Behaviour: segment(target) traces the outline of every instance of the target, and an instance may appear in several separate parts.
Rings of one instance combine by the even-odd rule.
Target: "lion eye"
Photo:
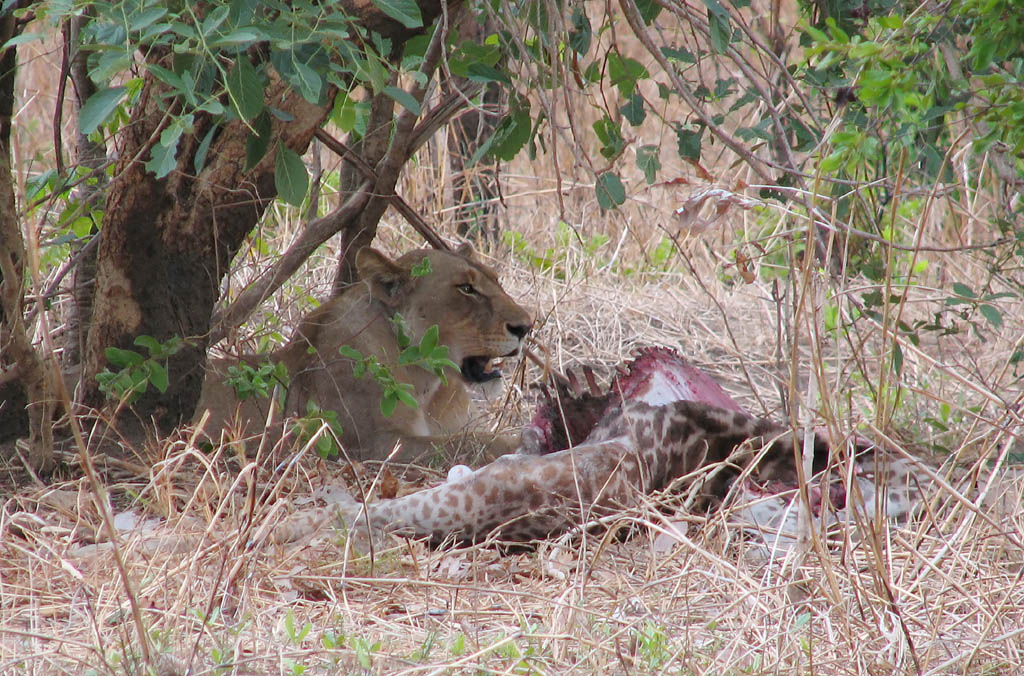
[[[462,293],[468,296],[478,295],[478,292],[472,284],[466,283],[457,285],[456,288]]]

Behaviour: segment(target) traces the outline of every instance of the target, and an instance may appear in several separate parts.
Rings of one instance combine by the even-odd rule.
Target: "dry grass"
[[[139,449],[153,467],[121,465],[104,473],[119,535],[111,543],[93,489],[84,477],[21,487],[0,501],[0,674],[141,674],[145,649],[157,674],[180,674],[504,673],[861,674],[1014,674],[1024,663],[1024,509],[1022,505],[1020,385],[1009,359],[1024,334],[1024,306],[1018,297],[996,301],[1005,323],[941,338],[925,332],[918,347],[903,339],[904,367],[899,375],[886,368],[893,335],[879,323],[861,317],[847,335],[823,330],[827,305],[850,315],[849,299],[872,288],[863,278],[823,279],[812,270],[770,268],[780,257],[757,258],[754,283],[744,283],[732,262],[735,243],[801,226],[800,219],[776,207],[730,212],[729,219],[700,234],[678,232],[671,213],[694,187],[640,189],[614,214],[599,213],[590,187],[563,174],[560,197],[551,170],[539,164],[508,167],[503,175],[505,230],[520,232],[535,254],[554,249],[554,267],[540,270],[521,249],[483,244],[512,292],[538,316],[537,342],[560,370],[585,361],[606,374],[638,345],[654,343],[678,347],[753,412],[776,416],[799,403],[797,417],[847,429],[877,430],[918,455],[941,447],[942,479],[921,474],[928,503],[917,520],[903,527],[881,522],[864,542],[834,532],[824,550],[768,561],[722,513],[678,518],[686,533],[666,541],[666,519],[658,510],[623,515],[635,534],[627,539],[589,533],[512,554],[487,547],[432,551],[415,542],[396,542],[370,559],[354,555],[337,533],[282,547],[270,538],[281,518],[336,481],[340,465],[320,462],[308,448],[265,449],[244,458],[231,445],[201,453],[186,432],[155,449]],[[907,292],[902,319],[927,318],[943,307],[950,281],[985,279],[986,261],[980,252],[922,253],[930,268]],[[249,329],[285,335],[313,296],[326,292],[335,253],[328,245]],[[988,196],[973,192],[971,200],[936,208],[928,218],[928,244],[946,246],[990,238]],[[400,188],[408,200],[443,224],[445,172],[426,160],[411,171]],[[515,423],[527,415],[538,368],[510,384],[517,392],[507,416]],[[281,250],[298,222],[294,213],[282,210],[265,232],[270,251]],[[420,244],[401,223],[389,222],[379,236],[382,248],[398,251]],[[254,255],[238,269],[240,285],[268,260]],[[131,604],[138,606],[148,647],[141,646]],[[668,236],[679,241],[664,262],[657,252]],[[587,250],[596,234],[609,234],[609,243]],[[559,240],[559,219],[571,225],[570,237]],[[765,248],[788,245],[782,237],[760,241]],[[115,549],[124,561],[126,578],[114,566]],[[19,162],[19,181],[36,168]],[[254,344],[243,334],[228,349]],[[963,236],[952,215],[972,228]]]
[[[152,470],[110,472],[108,479],[115,512],[155,520],[121,532],[116,544],[126,564],[128,584],[117,575],[89,485],[84,479],[21,489],[3,503],[0,554],[0,673],[139,673],[140,649],[127,599],[137,600],[157,667],[175,673],[305,673],[784,673],[871,674],[1015,673],[1023,660],[1024,575],[1022,480],[1005,462],[1017,432],[1016,415],[987,401],[987,392],[1017,397],[995,376],[1024,314],[1005,306],[1006,326],[984,344],[964,334],[908,352],[904,396],[892,426],[918,449],[935,441],[962,455],[966,478],[945,487],[923,476],[931,503],[922,518],[903,528],[880,522],[874,541],[855,542],[836,534],[825,553],[767,561],[722,514],[688,520],[687,534],[671,545],[656,537],[665,524],[658,512],[624,515],[624,523],[639,524],[633,538],[577,537],[519,554],[484,548],[432,551],[417,543],[398,542],[371,561],[353,555],[337,534],[282,547],[269,540],[275,523],[339,474],[339,465],[322,463],[300,449],[282,449],[276,456],[303,455],[298,462],[281,466],[239,457],[227,446],[210,456],[197,451],[187,437],[167,442]],[[675,344],[711,372],[752,411],[775,411],[787,388],[788,364],[780,361],[770,283],[725,284],[711,257],[722,253],[719,243],[703,239],[683,246],[700,280],[677,262],[671,272],[622,275],[571,248],[563,280],[512,259],[501,247],[506,284],[544,319],[538,337],[560,369],[580,361],[611,367],[641,343]],[[851,377],[858,357],[870,360],[879,338],[871,334],[856,348],[826,337],[801,342],[798,392],[813,379],[813,359],[828,366],[822,391],[843,425],[873,422],[874,411],[864,386]],[[920,423],[945,401],[964,418],[941,435]],[[405,247],[409,235],[391,226],[382,236],[384,246]],[[643,257],[633,244],[621,257],[640,267]],[[975,489],[993,482],[984,501]],[[789,319],[795,325],[811,316],[809,311]],[[531,238],[542,243],[545,232],[533,229]],[[531,367],[527,384],[541,376]]]

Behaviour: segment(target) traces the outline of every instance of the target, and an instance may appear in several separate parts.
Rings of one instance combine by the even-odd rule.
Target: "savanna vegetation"
[[[1016,673],[1024,659],[1021,405],[1024,373],[1024,15],[1014,1],[901,2],[897,0],[528,2],[92,2],[0,1],[0,444],[4,466],[0,551],[0,673],[648,673]],[[205,443],[190,422],[209,352],[267,351],[285,340],[305,310],[354,281],[353,254],[368,242],[392,252],[454,243],[461,236],[501,267],[506,287],[538,318],[531,348],[544,364],[505,369],[511,395],[480,401],[498,427],[521,422],[546,374],[586,362],[605,375],[638,344],[678,346],[754,413],[872,436],[941,468],[920,471],[928,502],[911,524],[876,523],[856,536],[841,524],[819,545],[772,558],[744,539],[728,512],[667,517],[664,506],[623,514],[629,540],[584,531],[520,554],[486,547],[436,550],[408,541],[364,555],[333,534],[283,546],[273,539],[282,515],[359,477],[388,496],[435,479],[425,468],[402,477],[320,458],[337,452],[329,412],[313,412],[295,440]],[[241,388],[266,396],[274,365],[242,377]]]

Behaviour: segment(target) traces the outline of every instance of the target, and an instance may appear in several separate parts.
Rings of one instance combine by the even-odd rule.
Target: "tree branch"
[[[238,297],[229,307],[215,314],[211,322],[210,345],[215,344],[224,338],[229,330],[241,324],[252,312],[284,283],[320,245],[343,228],[362,212],[369,200],[372,181],[366,179],[357,191],[351,194],[344,204],[325,216],[309,223],[285,253]]]

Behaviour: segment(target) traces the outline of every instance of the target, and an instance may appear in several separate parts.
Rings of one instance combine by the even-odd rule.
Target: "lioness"
[[[291,377],[286,402],[286,414],[305,414],[308,401],[313,401],[322,409],[336,411],[343,430],[342,442],[349,457],[361,460],[391,458],[407,462],[424,459],[440,446],[451,449],[470,439],[475,451],[486,445],[484,454],[492,457],[515,449],[515,439],[467,432],[470,402],[465,383],[481,383],[500,376],[489,370],[491,359],[516,355],[533,322],[529,314],[503,291],[494,272],[478,260],[472,247],[464,244],[457,251],[415,250],[393,260],[371,247],[361,249],[355,259],[361,282],[333,298],[305,317],[289,343],[270,355],[216,360],[209,367],[197,413],[211,412],[210,430],[237,417],[240,422],[260,424],[266,419],[268,399],[250,399],[238,406],[234,391],[223,383],[228,367],[242,360],[254,364],[266,360],[285,364]],[[398,313],[404,318],[414,345],[431,326],[439,326],[439,344],[449,346],[449,357],[460,369],[445,368],[447,385],[438,376],[418,366],[398,365],[400,348],[391,319]],[[411,384],[418,409],[399,403],[389,418],[381,412],[382,387],[368,375],[358,379],[353,372],[354,360],[339,353],[340,346],[351,346],[365,357],[375,356],[398,382]],[[399,453],[391,455],[398,441],[402,441]]]

